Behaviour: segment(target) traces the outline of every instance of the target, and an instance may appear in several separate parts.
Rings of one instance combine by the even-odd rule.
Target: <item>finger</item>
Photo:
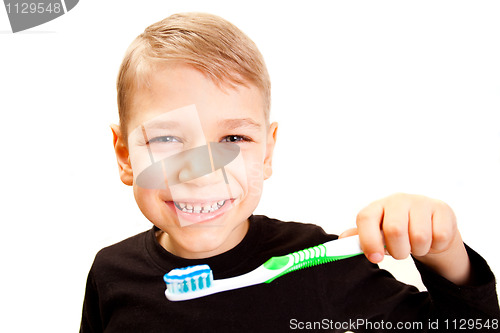
[[[382,235],[380,229],[381,222],[384,215],[384,210],[382,205],[378,202],[376,202],[368,206],[359,212],[356,219],[361,247],[367,258],[373,263],[378,263],[382,261],[384,257],[384,244]]]
[[[384,234],[387,250],[392,257],[396,259],[403,259],[409,256],[411,248],[409,238],[409,206],[399,203],[387,203],[387,205],[384,209],[384,216],[382,224],[382,229]]]
[[[353,236],[358,234],[357,228],[352,228],[345,231],[340,234],[339,239],[342,238]]]
[[[431,247],[432,241],[432,210],[430,206],[421,205],[415,209],[411,209],[409,217],[409,237],[411,248],[411,253],[416,256],[422,256],[426,255],[429,251]]]
[[[448,249],[455,237],[457,232],[456,217],[451,209],[448,205],[444,203],[440,203],[434,211],[432,215],[432,236],[431,253],[439,253],[444,251]]]

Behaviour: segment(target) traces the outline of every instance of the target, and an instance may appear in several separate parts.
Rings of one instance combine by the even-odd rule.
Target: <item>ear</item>
[[[272,161],[273,153],[276,141],[278,124],[279,123],[273,122],[270,126],[268,131],[266,147],[266,153],[264,161],[264,179],[268,179],[272,174]]]
[[[110,125],[113,135],[113,144],[118,164],[120,178],[123,183],[130,186],[133,185],[133,176],[132,169],[129,156],[129,152],[125,141],[121,134],[120,126],[113,124]]]

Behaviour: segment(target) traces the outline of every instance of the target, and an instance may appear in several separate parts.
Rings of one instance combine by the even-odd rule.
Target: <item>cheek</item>
[[[261,146],[257,151],[248,152],[245,156],[246,177],[246,181],[248,188],[249,194],[254,195],[260,197],[262,193],[262,189],[264,180],[264,156],[265,146]]]
[[[159,200],[157,195],[158,190],[146,189],[134,185],[134,196],[138,206],[144,216],[150,220],[155,220],[160,213],[158,209]]]
[[[136,179],[137,175],[138,175],[144,170],[152,164],[151,160],[148,153],[146,149],[140,149],[134,146],[130,146],[129,151],[129,156],[132,169],[134,177],[134,182]]]
[[[247,172],[247,177],[248,191],[250,195],[260,197],[262,193],[264,177],[263,174],[263,164],[258,162],[254,162],[249,168]]]
[[[259,150],[259,152],[242,150],[238,157],[226,166],[227,169],[245,192],[253,192],[257,189],[258,190],[262,187],[263,179],[263,157]]]

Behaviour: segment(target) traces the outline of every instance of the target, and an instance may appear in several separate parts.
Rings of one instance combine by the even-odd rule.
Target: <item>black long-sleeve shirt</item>
[[[416,288],[397,281],[391,274],[366,260],[362,255],[312,267],[284,275],[270,283],[220,293],[188,301],[172,302],[166,299],[163,275],[172,269],[207,263],[212,268],[215,279],[227,278],[251,271],[273,256],[284,255],[337,238],[315,225],[292,222],[284,222],[262,216],[251,215],[248,234],[235,248],[211,258],[196,260],[180,258],[168,252],[155,240],[156,227],[98,252],[88,277],[80,332],[283,332],[302,329],[313,331],[362,332],[403,331],[403,327],[413,332],[464,331],[459,327],[475,328],[482,332],[499,332],[500,313],[493,274],[484,259],[467,247],[468,252],[476,278],[473,286],[457,286],[438,275],[417,261],[415,263],[429,292],[419,292]]]

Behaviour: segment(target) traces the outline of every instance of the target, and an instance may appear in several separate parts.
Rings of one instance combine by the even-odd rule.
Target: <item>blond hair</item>
[[[181,62],[192,66],[206,75],[218,85],[255,85],[262,93],[264,103],[263,107],[266,121],[269,119],[270,105],[270,80],[264,60],[255,43],[234,25],[218,16],[202,13],[183,13],[170,16],[146,28],[144,32],[135,39],[127,50],[119,71],[117,82],[117,96],[121,130],[124,138],[128,137],[126,125],[130,117],[129,110],[134,94],[143,87],[148,85],[148,78],[154,65],[167,61]]]

